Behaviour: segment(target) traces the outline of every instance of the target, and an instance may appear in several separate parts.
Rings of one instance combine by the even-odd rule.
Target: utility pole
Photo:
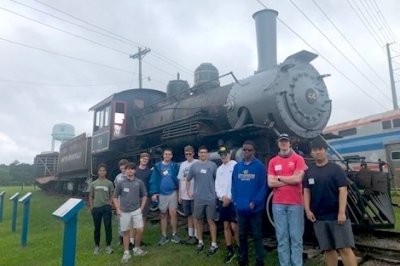
[[[138,59],[139,63],[139,88],[142,88],[142,60],[146,54],[150,52],[152,50],[146,47],[143,51],[141,47],[138,47],[138,53],[134,54],[135,55],[130,55],[130,58],[134,59]]]
[[[393,73],[392,60],[392,56],[391,58],[389,43],[386,44],[388,60],[389,68],[390,81],[391,85],[392,94],[393,106],[394,110],[400,109],[399,108],[397,100],[397,96],[395,84]]]

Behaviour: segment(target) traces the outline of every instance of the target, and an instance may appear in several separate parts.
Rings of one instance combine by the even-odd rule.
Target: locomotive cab
[[[94,111],[93,135],[92,148],[92,153],[112,152],[119,149],[113,145],[113,141],[121,140],[130,135],[134,135],[137,129],[136,124],[139,115],[144,109],[152,106],[157,103],[166,99],[166,93],[151,89],[130,89],[114,94],[105,99],[91,108],[90,111]]]

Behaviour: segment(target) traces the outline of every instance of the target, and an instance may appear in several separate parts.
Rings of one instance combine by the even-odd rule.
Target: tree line
[[[0,186],[19,185],[23,184],[28,185],[32,185],[35,181],[35,170],[34,165],[23,163],[18,162],[20,161],[15,161],[8,165],[4,164],[0,164]]]

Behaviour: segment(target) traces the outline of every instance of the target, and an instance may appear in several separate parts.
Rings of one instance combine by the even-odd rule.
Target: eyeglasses
[[[245,149],[247,148],[243,149],[243,151],[247,152],[248,150],[250,152],[254,150],[255,149]]]
[[[185,153],[185,155],[193,155],[193,153]]]

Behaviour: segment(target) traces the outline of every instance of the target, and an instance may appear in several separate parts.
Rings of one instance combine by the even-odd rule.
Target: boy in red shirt
[[[291,149],[290,137],[286,134],[280,134],[278,138],[278,145],[280,150],[277,156],[270,160],[268,167],[268,184],[273,190],[274,194],[272,202],[272,207],[275,224],[276,235],[278,242],[278,253],[280,265],[286,265],[299,266],[303,265],[302,256],[303,247],[302,242],[304,227],[304,211],[302,189],[302,184],[304,173],[306,169],[306,165],[304,159]]]

